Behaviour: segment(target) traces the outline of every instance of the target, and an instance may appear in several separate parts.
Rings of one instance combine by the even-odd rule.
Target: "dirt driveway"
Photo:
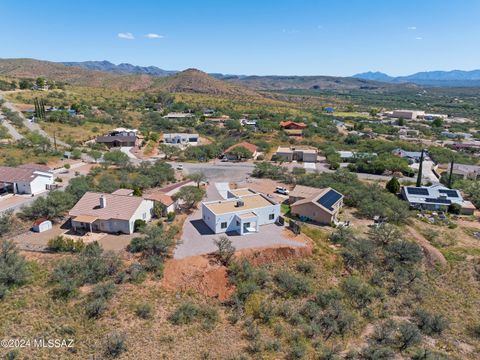
[[[221,234],[214,234],[202,220],[201,208],[194,211],[185,221],[181,238],[175,249],[174,254],[174,259],[182,259],[191,256],[201,255],[210,253],[216,250],[214,240],[218,238]],[[284,227],[275,224],[261,225],[259,232],[246,235],[228,235],[236,249],[241,249],[267,247],[285,246],[302,247],[306,246],[304,243],[292,240],[288,238]],[[207,189],[207,200],[217,200],[221,198],[216,189],[214,184],[210,184]]]

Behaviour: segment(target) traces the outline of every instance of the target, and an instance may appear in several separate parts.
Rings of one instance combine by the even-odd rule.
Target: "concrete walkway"
[[[126,154],[129,158],[130,159],[138,159],[131,151],[132,147],[120,147],[120,151]]]

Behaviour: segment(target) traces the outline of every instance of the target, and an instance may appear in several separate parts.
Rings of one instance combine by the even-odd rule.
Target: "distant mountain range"
[[[172,75],[179,71],[164,70],[155,66],[146,66],[146,67],[134,65],[127,63],[122,63],[117,65],[105,60],[103,61],[95,61],[73,62],[61,62],[62,65],[68,66],[79,67],[84,69],[115,73],[118,74],[139,74],[162,77]]]
[[[429,86],[458,87],[476,87],[480,86],[480,70],[463,71],[461,70],[454,70],[450,71],[435,71],[419,72],[411,75],[394,77],[381,72],[367,72],[353,75],[354,78],[357,78],[374,81],[379,81],[389,83],[413,83],[418,85]]]

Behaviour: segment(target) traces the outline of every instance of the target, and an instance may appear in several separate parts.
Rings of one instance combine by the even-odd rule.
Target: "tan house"
[[[290,193],[289,200],[292,215],[300,217],[301,220],[310,220],[320,224],[330,224],[337,221],[337,217],[343,205],[343,195],[335,190],[331,188],[320,189],[297,185],[294,190]]]
[[[283,146],[279,146],[275,154],[276,160],[289,162],[294,161],[313,162],[317,162],[318,154],[318,150],[316,149],[304,146],[287,147]]]

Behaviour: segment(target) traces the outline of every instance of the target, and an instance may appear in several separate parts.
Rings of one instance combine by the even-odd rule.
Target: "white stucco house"
[[[54,176],[48,167],[42,165],[32,164],[27,164],[14,167],[0,166],[0,193],[29,194],[34,195],[48,190],[50,186],[54,184]]]
[[[97,231],[111,233],[121,233],[130,234],[134,232],[134,228],[135,220],[141,219],[147,222],[151,220],[154,206],[154,201],[140,197],[128,195],[114,194],[91,192],[87,192],[75,205],[69,212],[72,227],[75,231],[86,232],[90,232]]]
[[[215,234],[224,233],[237,233],[241,235],[245,235],[249,233],[259,232],[262,225],[275,223],[280,215],[280,205],[262,194],[257,193],[249,189],[229,190],[227,199],[223,200],[206,202],[202,202],[202,218],[205,223]]]

